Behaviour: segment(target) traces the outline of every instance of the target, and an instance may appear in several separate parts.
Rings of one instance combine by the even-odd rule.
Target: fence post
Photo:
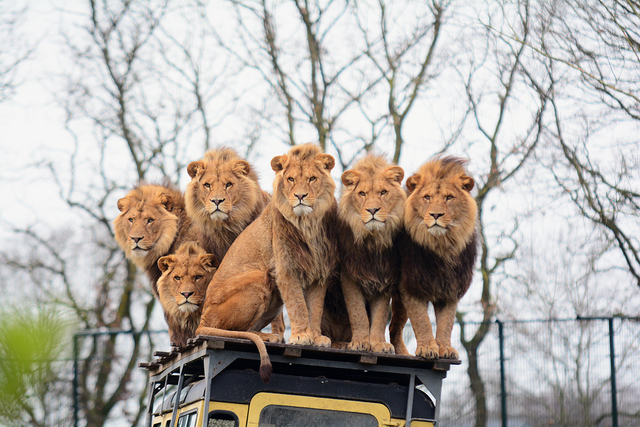
[[[611,379],[611,393],[612,415],[612,427],[618,427],[618,418],[617,397],[616,374],[615,360],[614,337],[614,323],[613,325],[614,317],[608,318],[609,330],[610,361]]]
[[[501,393],[501,411],[502,427],[506,427],[508,426],[506,390],[505,358],[504,351],[504,343],[503,322],[496,318],[496,323],[498,324],[499,340],[500,362],[500,371]]]
[[[78,352],[78,336],[76,332],[73,337],[73,356],[74,360],[73,371],[74,372],[73,381],[73,411],[74,427],[78,427],[79,423],[78,414],[78,397],[77,393],[78,389],[78,377],[79,373],[78,360],[79,357]]]

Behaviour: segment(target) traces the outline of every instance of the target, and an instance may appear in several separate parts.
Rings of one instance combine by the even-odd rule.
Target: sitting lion
[[[186,211],[198,232],[198,239],[206,252],[214,254],[218,261],[222,260],[231,245],[242,231],[258,217],[270,200],[269,194],[261,190],[255,170],[248,162],[240,158],[234,149],[223,147],[206,152],[202,160],[191,162],[186,169],[192,180],[188,185],[185,195]],[[272,323],[272,332],[279,335],[283,342],[285,328],[283,316],[279,315]]]
[[[442,358],[458,358],[458,353],[451,345],[451,336],[458,302],[467,291],[471,283],[479,239],[476,228],[477,205],[470,193],[475,184],[464,168],[465,160],[452,157],[440,157],[425,163],[416,174],[407,179],[406,185],[409,192],[405,213],[405,231],[399,243],[401,261],[401,277],[399,289],[400,301],[393,302],[393,316],[390,327],[391,341],[398,354],[409,354],[402,339],[402,332],[408,315],[415,333],[417,342],[416,355],[429,359]],[[436,318],[437,330],[434,338],[427,308],[429,303],[433,304]]]
[[[244,230],[228,250],[209,286],[200,325],[195,334],[216,335],[210,328],[259,332],[282,311],[283,300],[288,310],[292,331],[290,343],[302,345],[311,344],[329,346],[331,341],[320,333],[320,326],[327,280],[335,269],[336,250],[334,225],[337,207],[334,195],[335,183],[329,174],[335,163],[332,156],[325,154],[314,144],[304,144],[292,148],[287,154],[272,158],[271,165],[276,174],[273,186],[273,198],[259,217]],[[273,334],[258,333],[266,341],[279,341]]]
[[[341,313],[333,308],[341,301],[339,288],[331,288],[327,296],[326,316],[323,320],[323,331],[334,340],[351,340],[347,348],[354,350],[371,350],[375,352],[393,353],[393,346],[385,341],[385,333],[391,293],[397,286],[399,279],[399,259],[394,240],[402,228],[406,198],[405,191],[400,187],[405,173],[401,167],[389,164],[382,156],[368,155],[356,163],[353,169],[345,171],[341,178],[343,187],[338,209],[338,232],[341,288],[346,306],[346,312]],[[344,324],[352,326],[345,329]]]
[[[179,247],[176,253],[162,257],[157,261],[162,274],[157,283],[159,299],[164,311],[169,330],[169,334],[172,346],[185,347],[189,338],[195,337],[195,331],[199,324],[206,293],[207,287],[215,271],[214,265],[216,261],[213,255],[206,253],[196,242],[188,242]]]
[[[161,275],[157,262],[160,257],[174,252],[183,242],[196,240],[196,234],[186,213],[183,195],[179,190],[167,183],[161,185],[141,183],[135,187],[124,197],[118,200],[118,208],[121,213],[114,219],[115,239],[124,252],[126,257],[146,273],[151,283],[154,296],[158,296],[157,286],[156,282]]]

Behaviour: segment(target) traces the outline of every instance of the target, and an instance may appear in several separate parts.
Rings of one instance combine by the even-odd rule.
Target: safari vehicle
[[[394,426],[432,427],[436,425],[440,407],[441,384],[451,364],[460,364],[459,360],[443,360],[429,361],[418,357],[381,354],[346,350],[265,343],[274,369],[269,383],[262,382],[258,372],[259,356],[254,344],[246,340],[199,336],[189,341],[188,347],[168,352],[156,352],[153,362],[139,364],[149,372],[150,388],[146,426],[155,427],[324,426],[351,426],[355,427]]]

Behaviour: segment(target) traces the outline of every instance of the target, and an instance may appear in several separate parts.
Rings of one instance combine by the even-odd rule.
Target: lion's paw
[[[305,346],[312,345],[313,341],[312,335],[311,333],[303,332],[304,333],[296,334],[292,334],[289,340],[289,344]]]
[[[371,347],[368,339],[366,340],[353,340],[349,343],[347,347],[349,350],[362,351],[370,351]]]
[[[436,342],[432,340],[428,345],[424,346],[419,346],[417,347],[415,355],[421,357],[428,359],[437,359],[439,356],[439,348]]]
[[[394,347],[392,344],[384,342],[379,342],[372,345],[371,346],[371,350],[372,352],[381,353],[394,354],[395,352]]]
[[[283,342],[284,338],[281,335],[277,334],[264,334],[260,337],[266,342],[273,343],[279,343]]]
[[[440,358],[453,359],[459,359],[459,355],[457,351],[453,347],[440,345],[438,353]]]
[[[313,345],[315,346],[322,347],[327,347],[325,348],[331,347],[331,340],[327,337],[323,335],[318,335],[314,337],[313,341]]]

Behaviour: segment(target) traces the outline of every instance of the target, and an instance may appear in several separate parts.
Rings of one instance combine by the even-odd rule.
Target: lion
[[[341,177],[343,188],[338,207],[338,233],[341,289],[334,287],[329,290],[325,311],[329,314],[323,320],[323,328],[328,329],[327,335],[336,340],[350,340],[347,349],[391,353],[395,352],[393,346],[385,341],[385,332],[391,295],[399,281],[399,260],[395,240],[403,225],[406,195],[401,186],[405,171],[400,167],[389,163],[383,156],[370,154],[358,161],[353,168],[344,172]],[[336,312],[333,308],[341,300],[340,289],[346,304],[346,313]],[[339,339],[335,334],[340,329],[344,329]],[[351,328],[343,328],[346,323]]]
[[[390,329],[391,341],[398,354],[408,354],[402,338],[402,332],[408,316],[413,327],[417,342],[416,355],[429,359],[442,358],[458,359],[458,352],[451,346],[451,335],[458,303],[471,284],[479,241],[476,225],[477,205],[470,193],[476,183],[465,171],[466,160],[448,156],[434,158],[423,165],[416,174],[407,179],[406,184],[409,194],[406,204],[404,223],[406,231],[399,243],[401,262],[401,276],[399,290],[399,300],[393,302],[393,313]],[[427,309],[429,303],[433,304],[436,318],[437,330],[434,337]]]
[[[233,149],[224,147],[208,151],[202,160],[191,162],[186,169],[192,180],[188,185],[185,194],[186,212],[199,232],[199,240],[207,252],[215,255],[218,260],[222,260],[228,249],[242,231],[257,218],[269,201],[271,196],[260,188],[257,174],[248,162],[240,158]]]
[[[215,335],[213,328],[256,332],[265,341],[279,341],[274,335],[258,332],[280,313],[284,304],[288,311],[291,324],[290,344],[330,346],[330,339],[321,334],[320,325],[327,282],[336,267],[335,221],[337,214],[337,205],[334,194],[335,184],[329,173],[335,165],[334,157],[323,153],[316,144],[303,144],[292,148],[287,154],[273,157],[271,165],[276,174],[273,184],[273,197],[261,215],[242,232],[228,250],[209,286],[200,324],[195,334]]]
[[[126,257],[146,273],[151,284],[154,296],[158,297],[157,281],[161,274],[157,261],[161,257],[174,252],[183,242],[196,240],[197,236],[187,215],[182,193],[169,183],[157,184],[151,184],[139,183],[126,196],[118,200],[117,204],[120,214],[114,219],[115,239],[124,252]]]
[[[159,300],[163,308],[169,329],[169,334],[172,346],[185,347],[188,339],[195,337],[195,331],[199,324],[206,293],[207,287],[215,271],[214,264],[216,260],[214,255],[208,254],[195,242],[186,242],[173,254],[162,257],[158,260],[158,266],[162,273],[157,282]]]
[[[198,232],[198,239],[206,252],[214,254],[218,260],[222,260],[231,245],[242,231],[258,217],[270,200],[270,195],[260,188],[258,176],[254,168],[231,148],[222,147],[206,152],[202,160],[191,162],[186,169],[192,181],[188,184],[185,196],[186,211]],[[271,327],[273,332],[280,335],[283,342],[285,328],[283,316],[279,315],[272,323]]]

